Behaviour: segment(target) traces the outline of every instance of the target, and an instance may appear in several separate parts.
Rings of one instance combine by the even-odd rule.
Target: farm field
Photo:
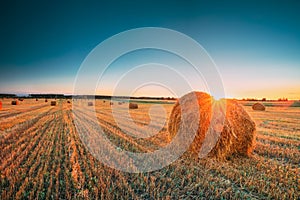
[[[226,161],[219,161],[212,159],[190,160],[183,156],[165,168],[153,172],[143,173],[128,173],[119,171],[106,166],[94,158],[81,141],[76,129],[73,118],[72,105],[65,100],[57,99],[57,106],[50,106],[50,98],[47,103],[42,99],[26,99],[15,106],[11,104],[12,99],[2,99],[3,107],[0,111],[0,199],[223,199],[300,199],[300,107],[291,107],[289,102],[278,106],[274,103],[270,106],[266,107],[266,111],[253,111],[251,107],[252,102],[240,102],[255,122],[257,127],[257,140],[254,152],[251,158],[239,157],[233,157]],[[144,139],[132,137],[119,129],[112,116],[109,101],[97,100],[95,104],[97,121],[85,115],[86,112],[76,112],[74,116],[86,120],[81,129],[88,131],[91,124],[97,123],[102,127],[110,141],[124,150],[136,152],[151,152],[170,143],[166,125],[157,135]],[[130,114],[136,125],[142,127],[150,122],[149,109],[153,104],[149,103],[139,103],[139,109],[130,110]],[[173,104],[159,104],[164,107],[168,117],[172,109]],[[154,113],[153,119],[155,124],[164,118],[160,113]],[[126,132],[140,131],[127,125]],[[88,109],[87,102],[83,102],[82,110]],[[122,123],[125,127],[127,119],[123,119]],[[126,103],[120,106],[127,107]]]

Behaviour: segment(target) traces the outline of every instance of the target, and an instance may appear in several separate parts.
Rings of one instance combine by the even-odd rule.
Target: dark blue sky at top
[[[129,29],[149,26],[170,28],[181,32],[191,37],[200,43],[209,53],[225,76],[233,72],[243,73],[243,68],[251,68],[258,71],[265,65],[267,71],[278,68],[285,68],[292,72],[286,73],[287,79],[296,79],[300,74],[300,18],[299,14],[300,6],[299,1],[8,1],[0,3],[0,65],[1,69],[0,78],[0,92],[8,92],[17,88],[17,84],[26,86],[29,91],[32,84],[43,84],[43,80],[50,81],[44,92],[48,91],[52,81],[64,83],[64,81],[72,82],[81,63],[90,51],[102,41],[118,33]],[[282,72],[278,69],[278,74],[271,73],[274,79]],[[27,90],[24,88],[17,92]]]

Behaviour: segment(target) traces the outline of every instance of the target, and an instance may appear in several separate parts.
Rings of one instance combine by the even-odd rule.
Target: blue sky
[[[299,1],[138,1],[15,1],[1,2],[0,33],[0,92],[19,93],[72,93],[73,85],[78,69],[85,58],[93,48],[106,39],[118,33],[129,29],[149,26],[169,28],[184,33],[199,42],[208,52],[220,70],[226,92],[229,97],[238,97],[275,98],[284,97],[300,99],[300,18],[299,14],[300,6]],[[117,71],[112,70],[110,77]],[[123,64],[119,62],[119,69]],[[108,94],[112,91],[104,91]]]

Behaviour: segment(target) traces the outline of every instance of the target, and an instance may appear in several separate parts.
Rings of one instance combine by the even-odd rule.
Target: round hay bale
[[[129,103],[129,109],[138,109],[138,104],[134,103]]]
[[[51,101],[51,106],[56,106],[56,101]]]
[[[67,101],[67,103],[72,103],[69,101]]]
[[[45,98],[45,102],[48,102],[47,98],[46,100]]]
[[[93,102],[88,102],[88,106],[93,106]]]
[[[38,98],[36,98],[36,101],[38,101]]]
[[[112,102],[110,102],[110,105],[114,105],[114,103]]]
[[[25,100],[22,98],[17,99],[20,101],[21,101]]]
[[[256,103],[252,105],[252,109],[254,110],[261,111],[265,111],[266,108],[265,107],[262,103]]]
[[[218,101],[214,100],[210,95],[202,92],[192,92],[186,95],[185,95],[178,100],[174,106],[169,119],[168,126],[168,130],[172,139],[176,135],[181,125],[182,117],[180,103],[186,101],[186,99],[192,98],[196,95],[198,105],[191,104],[187,109],[193,112],[194,108],[196,113],[198,108],[199,115],[199,123],[194,118],[190,118],[187,122],[189,124],[184,124],[184,131],[190,132],[189,127],[192,127],[192,124],[198,123],[199,125],[195,137],[188,150],[188,155],[198,159],[206,156],[213,157],[223,160],[233,155],[240,155],[249,156],[252,152],[254,147],[256,132],[255,124],[251,119],[247,112],[243,108],[243,107],[233,100],[227,100],[223,99]],[[222,121],[219,120],[221,115]]]
[[[2,108],[2,102],[0,100],[0,111]]]
[[[17,100],[13,100],[11,103],[11,105],[18,105],[19,103],[19,101]]]

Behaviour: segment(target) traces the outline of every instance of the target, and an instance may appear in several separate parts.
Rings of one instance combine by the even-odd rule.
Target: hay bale
[[[0,100],[0,111],[2,108],[2,102]]]
[[[56,106],[56,101],[51,101],[51,106]]]
[[[182,125],[184,131],[189,132],[193,124],[199,124],[195,137],[186,154],[197,159],[205,156],[217,158],[223,160],[235,154],[249,156],[253,151],[255,140],[255,124],[242,106],[237,103],[237,101],[231,100],[222,100],[216,101],[208,94],[201,92],[192,92],[186,95],[185,95],[178,100],[174,106],[169,119],[168,126],[168,130],[171,138],[175,136]],[[188,112],[185,113],[186,121],[183,126],[182,121],[181,107],[179,102],[187,101],[196,96],[199,105],[194,105],[195,103],[185,106]],[[199,110],[199,122],[195,121],[195,118],[187,116],[197,112],[197,107]],[[219,121],[222,117],[222,122]]]
[[[22,98],[17,99],[20,101],[21,101],[25,100]]]
[[[46,100],[45,98],[45,102],[48,102],[47,98]]]
[[[110,102],[110,105],[114,105],[114,103],[112,102]]]
[[[129,103],[129,109],[138,109],[138,104],[134,103]]]
[[[256,103],[252,105],[252,109],[254,110],[261,111],[265,111],[266,108],[265,107],[262,103]]]
[[[38,101],[38,98],[36,98],[36,101]]]
[[[69,101],[67,101],[67,103],[72,103]]]
[[[88,106],[93,106],[93,102],[88,102]]]
[[[19,104],[18,100],[13,100],[11,103],[11,105],[18,105]]]

